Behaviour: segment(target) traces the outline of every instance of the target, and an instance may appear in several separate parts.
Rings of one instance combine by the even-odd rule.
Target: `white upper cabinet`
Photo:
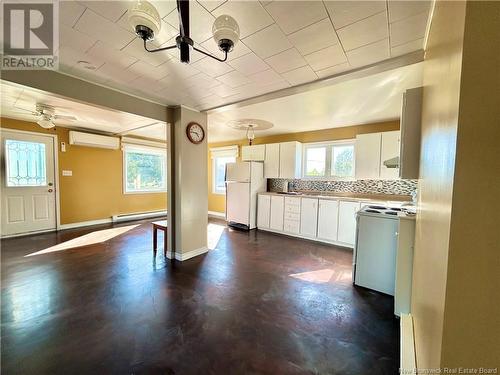
[[[265,153],[266,145],[262,144],[263,145],[242,146],[242,160],[245,161],[264,161],[265,159]]]
[[[280,146],[279,142],[274,144],[266,144],[265,147],[264,173],[264,178],[279,178],[280,154]]]
[[[301,198],[300,223],[300,235],[308,237],[316,237],[317,233],[318,207],[318,199],[310,198]]]
[[[399,176],[399,168],[389,168],[383,164],[385,161],[399,157],[400,145],[400,131],[381,132],[381,153],[380,178],[385,179],[397,179]]]
[[[381,133],[371,133],[369,134],[365,134],[357,135],[356,139],[355,160],[355,175],[356,179],[378,179],[380,176],[381,144]]]
[[[301,176],[302,148],[302,144],[298,142],[292,141],[294,142],[288,142],[280,143],[279,158],[279,178],[293,179],[302,177]]]
[[[356,232],[356,214],[360,207],[360,203],[358,202],[340,201],[339,207],[338,224],[338,241],[349,245],[353,246],[355,242]]]
[[[418,179],[419,174],[421,135],[421,118],[422,96],[422,87],[406,90],[403,96],[403,101],[401,117],[401,138],[400,161],[400,177],[404,179]]]
[[[323,200],[319,199],[318,224],[318,238],[323,239],[329,241],[337,241],[338,219],[338,213],[339,201],[333,200]]]

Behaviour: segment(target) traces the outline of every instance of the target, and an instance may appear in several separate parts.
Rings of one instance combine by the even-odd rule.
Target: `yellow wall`
[[[57,134],[59,143],[66,142],[66,152],[61,152],[59,145],[58,150],[60,193],[60,204],[61,224],[71,223],[109,218],[113,215],[163,209],[167,209],[167,193],[137,194],[123,194],[123,184],[122,151],[69,145],[69,130],[60,127],[55,130],[46,130],[34,123],[2,118],[1,123],[2,128],[6,128],[51,134]],[[72,170],[73,176],[64,178],[60,172],[63,170]]]
[[[399,130],[399,119],[393,121],[381,122],[370,124],[336,128],[314,131],[284,134],[261,137],[256,137],[254,144],[262,144],[283,142],[292,141],[297,141],[303,143],[329,141],[355,138],[357,134],[361,134]],[[208,181],[209,197],[208,201],[209,207],[209,211],[220,212],[225,212],[225,195],[217,194],[212,194],[212,161],[209,154],[208,163],[208,170],[209,176]],[[243,140],[214,143],[209,144],[209,148],[231,145],[243,146],[248,144],[247,139],[241,139]]]
[[[419,187],[419,197],[413,270],[412,311],[414,321],[417,363],[419,369],[440,368],[500,368],[500,254],[499,250],[500,236],[498,221],[492,213],[500,211],[498,196],[500,192],[499,114],[500,60],[500,2],[473,1],[461,2],[437,1],[429,36],[424,65],[424,96],[422,114],[422,142]]]

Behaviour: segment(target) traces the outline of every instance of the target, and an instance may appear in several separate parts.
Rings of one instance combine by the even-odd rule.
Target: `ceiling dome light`
[[[158,35],[161,29],[161,18],[156,8],[150,3],[144,0],[138,0],[129,11],[128,20],[134,31],[140,38],[146,41],[150,41],[153,40],[155,35]]]
[[[50,117],[43,116],[40,120],[37,121],[37,124],[43,128],[48,129],[55,127],[55,125]]]
[[[228,15],[220,15],[214,22],[212,29],[213,37],[218,46],[220,50],[227,53],[231,51],[237,43],[239,39],[240,35],[240,31],[239,26],[235,19]]]

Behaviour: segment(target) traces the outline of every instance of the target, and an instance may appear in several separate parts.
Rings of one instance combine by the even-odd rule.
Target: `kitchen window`
[[[210,151],[212,163],[212,194],[220,194],[222,195],[226,193],[225,176],[226,164],[235,162],[239,154],[239,149],[237,145],[230,145],[232,146],[227,146],[212,148],[210,148]]]
[[[307,178],[326,179],[347,179],[354,178],[354,166],[355,156],[354,141],[339,141],[337,142],[304,144],[304,160],[303,177]]]
[[[127,145],[124,149],[124,192],[129,194],[138,193],[157,193],[166,191],[166,150],[158,148],[137,146],[131,146]]]

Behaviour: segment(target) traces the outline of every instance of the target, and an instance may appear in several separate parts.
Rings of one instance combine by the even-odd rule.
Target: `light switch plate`
[[[72,170],[62,170],[62,176],[72,176]]]

